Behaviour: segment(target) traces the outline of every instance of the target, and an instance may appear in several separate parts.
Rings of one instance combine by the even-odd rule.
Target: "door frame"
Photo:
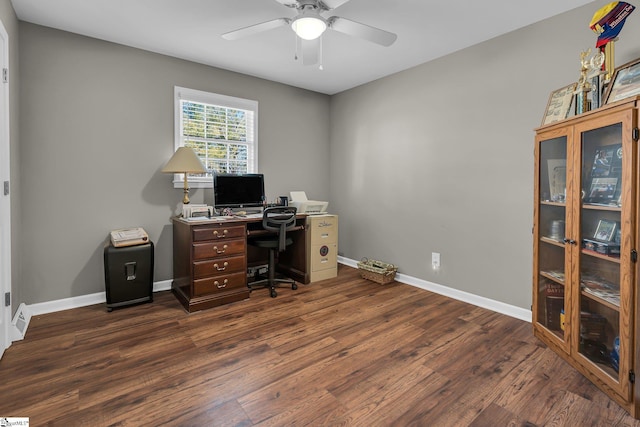
[[[12,307],[12,302],[5,307],[5,294],[11,291],[11,203],[10,192],[4,195],[4,182],[10,182],[10,124],[9,85],[0,74],[0,85],[2,85],[0,104],[0,122],[5,124],[0,131],[0,222],[0,342],[0,357],[11,344],[10,327]],[[4,67],[9,71],[9,39],[8,34],[1,20],[0,22],[0,41],[3,47],[0,59],[0,73]]]

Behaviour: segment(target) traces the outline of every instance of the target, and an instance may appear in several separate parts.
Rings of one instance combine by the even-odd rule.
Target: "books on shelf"
[[[597,342],[603,341],[606,337],[606,331],[607,321],[605,317],[599,314],[583,311],[580,312],[580,337],[585,340],[589,340]]]
[[[589,293],[598,297],[614,305],[619,307],[620,303],[620,296],[619,292],[613,291],[605,291],[595,290],[588,287],[584,287],[585,292]]]
[[[564,282],[565,276],[563,271],[556,270],[552,270],[550,271],[543,271],[543,273],[550,277],[551,277],[558,280],[562,282]]]
[[[583,247],[586,251],[590,251],[602,255],[613,257],[620,257],[620,244],[615,242],[601,241],[589,239],[583,239]]]
[[[620,291],[618,287],[601,279],[586,276],[581,279],[581,287],[585,292],[595,296],[616,306],[620,307]]]
[[[547,280],[544,288],[545,306],[546,328],[553,330],[562,330],[561,314],[564,312],[564,286],[560,284]]]

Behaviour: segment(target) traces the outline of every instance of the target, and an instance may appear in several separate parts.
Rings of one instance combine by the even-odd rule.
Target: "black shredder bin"
[[[148,244],[115,248],[111,243],[105,245],[104,252],[105,285],[106,291],[106,303],[108,311],[112,311],[112,308],[146,302],[152,302],[154,259],[154,245],[150,240]]]

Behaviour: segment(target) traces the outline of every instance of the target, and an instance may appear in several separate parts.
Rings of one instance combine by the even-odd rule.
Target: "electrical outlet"
[[[435,270],[436,269],[440,268],[441,260],[440,253],[433,252],[432,255],[432,266]]]

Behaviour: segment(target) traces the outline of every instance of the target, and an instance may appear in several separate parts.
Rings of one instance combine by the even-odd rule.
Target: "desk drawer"
[[[194,260],[208,259],[209,258],[224,257],[232,255],[244,255],[245,249],[245,239],[240,239],[238,240],[224,240],[208,242],[198,243],[193,244],[193,256]]]
[[[244,256],[238,256],[236,257],[222,258],[214,260],[200,261],[193,262],[193,274],[195,279],[200,279],[200,278],[217,276],[231,273],[242,272],[246,274],[245,269],[245,265],[246,265]]]
[[[212,225],[193,227],[193,242],[213,240],[211,241],[234,238],[244,237],[245,233],[245,226],[225,226],[222,224],[218,225]]]
[[[231,274],[221,275],[214,278],[209,278],[194,280],[194,296],[211,295],[209,294],[221,293],[236,289],[246,288],[246,273],[241,272]]]

